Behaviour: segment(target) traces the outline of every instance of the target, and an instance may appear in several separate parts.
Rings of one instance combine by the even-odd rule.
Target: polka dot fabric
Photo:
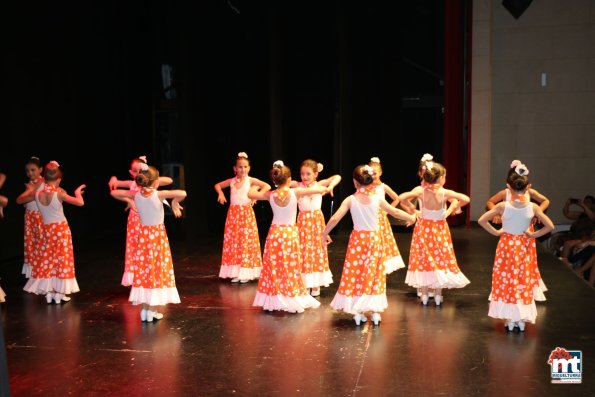
[[[39,252],[42,239],[43,227],[43,223],[41,214],[39,211],[25,210],[24,237],[24,263],[22,272],[28,279],[31,275],[32,265],[35,261],[35,255]]]
[[[238,278],[241,280],[252,280],[259,277],[262,267],[262,257],[257,225],[253,208],[249,205],[231,205],[228,211],[225,225],[221,267],[219,277],[224,278]]]
[[[140,218],[138,212],[131,209],[128,216],[127,223],[126,245],[125,254],[125,268],[121,284],[124,286],[128,286],[132,285],[133,275],[134,260],[137,248],[140,229]]]
[[[413,231],[409,260],[409,266],[405,282],[409,285],[416,288],[424,287],[435,288],[461,288],[469,284],[469,280],[465,277],[458,267],[448,225],[445,220],[438,220],[418,219]]]
[[[370,311],[375,312],[382,312],[387,308],[386,289],[386,275],[384,267],[384,260],[381,237],[379,231],[359,231],[353,230],[350,236],[339,287],[337,292],[330,306],[337,310],[341,310],[352,314]]]
[[[260,306],[265,310],[281,310],[291,312],[303,312],[305,308],[318,307],[320,303],[309,295],[303,283],[301,276],[301,257],[297,225],[282,225],[272,224],[267,235],[263,258],[263,267],[258,284],[257,293],[253,305]]]
[[[25,291],[32,292],[38,294],[45,294],[49,292],[57,292],[63,294],[70,294],[80,291],[75,276],[74,258],[71,232],[67,220],[62,222],[43,224],[43,234],[40,254],[35,256],[35,261],[32,271],[31,276],[24,288]]]
[[[131,291],[129,299],[133,304],[164,305],[170,303],[180,303],[179,295],[176,288],[172,257],[169,243],[164,224],[150,225],[142,225],[141,223],[137,249],[134,262],[134,277]]]
[[[332,275],[329,265],[327,246],[322,244],[320,237],[325,227],[325,222],[323,214],[321,210],[316,210],[312,211],[300,211],[298,215],[297,224],[299,232],[300,249],[302,257],[302,264],[301,271],[303,280],[306,288],[314,288],[322,286],[327,287],[333,282]]]
[[[382,241],[383,250],[385,259],[385,272],[389,274],[397,270],[406,267],[401,256],[386,212],[380,209],[379,220],[380,234]]]
[[[536,316],[536,311],[533,293],[533,272],[532,263],[533,259],[530,253],[531,249],[531,239],[524,235],[513,235],[505,232],[500,237],[497,247],[492,276],[492,290],[489,298],[490,302],[489,316],[514,321],[528,321],[534,324]]]

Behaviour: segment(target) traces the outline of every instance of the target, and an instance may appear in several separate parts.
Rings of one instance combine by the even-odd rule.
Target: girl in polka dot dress
[[[536,248],[536,243],[535,239],[530,239],[531,270],[533,277],[534,300],[539,301],[546,301],[545,293],[547,288],[541,277],[538,266]],[[537,203],[543,212],[549,207],[550,201],[543,195],[529,185],[529,187],[525,193],[525,200],[528,202],[533,201]],[[494,208],[499,202],[512,200],[510,190],[506,188],[495,194],[487,201],[486,205],[488,210]],[[523,163],[518,160],[514,160],[508,173],[507,184],[512,184],[512,178],[515,174],[515,167]],[[502,222],[500,215],[495,215],[491,222],[495,224],[501,224]],[[530,226],[530,231],[534,232],[534,223],[539,221],[534,217]]]
[[[470,282],[459,269],[454,251],[449,227],[446,219],[454,210],[468,204],[470,200],[468,196],[443,188],[446,180],[446,170],[441,164],[428,160],[423,167],[423,180],[422,185],[400,195],[402,206],[410,211],[414,208],[409,200],[416,197],[421,208],[412,236],[409,260],[409,265],[405,281],[406,284],[415,288],[421,288],[421,303],[427,306],[429,298],[429,290],[433,288],[436,307],[443,303],[442,288],[462,288]],[[453,199],[459,201],[454,205],[450,205],[447,209],[447,203]]]
[[[127,219],[126,248],[125,246],[125,267],[121,283],[121,285],[126,286],[132,285],[134,270],[133,263],[138,241],[140,226],[140,218],[133,201],[131,199],[125,209],[130,212]],[[108,184],[111,190],[124,188],[129,189],[131,193],[137,193],[141,188],[136,184],[135,179],[140,171],[141,164],[147,164],[146,156],[142,156],[133,159],[130,165],[129,173],[132,178],[131,180],[119,180],[113,175]],[[173,180],[169,177],[159,176],[159,186],[164,186],[172,184]]]
[[[22,271],[26,278],[30,278],[35,256],[40,253],[40,240],[42,235],[43,225],[41,214],[34,199],[26,203],[29,188],[24,193],[17,197],[16,202],[25,206],[24,224],[24,261]],[[26,174],[29,180],[28,185],[32,185],[35,191],[42,190],[44,185],[42,175],[43,167],[39,158],[35,157],[31,157],[25,164],[25,168]]]
[[[38,191],[34,184],[28,184],[24,202],[34,199],[41,214],[43,223],[43,233],[40,242],[40,253],[35,255],[31,275],[24,287],[25,291],[46,296],[47,303],[60,303],[70,301],[69,294],[78,292],[79,288],[75,275],[73,248],[71,231],[63,211],[63,202],[78,206],[84,206],[83,193],[84,185],[80,185],[75,191],[73,196],[68,195],[64,190],[59,187],[62,177],[60,166],[56,161],[50,161],[44,168],[44,188]]]
[[[548,233],[554,228],[553,222],[546,216],[538,205],[527,200],[526,195],[527,191],[530,187],[528,176],[529,171],[525,165],[517,163],[507,185],[512,198],[499,203],[493,208],[485,213],[478,219],[478,223],[491,234],[500,238],[497,246],[492,276],[492,289],[489,298],[490,302],[488,316],[505,320],[505,326],[509,331],[513,331],[516,325],[521,331],[525,331],[525,322],[534,323],[537,315],[534,297],[531,246],[531,241]],[[530,228],[533,217],[537,217],[544,226],[536,232]],[[496,230],[489,222],[497,215],[501,217],[502,227]]]
[[[387,214],[384,210],[379,210],[380,231],[385,252],[384,254],[386,262],[384,266],[387,275],[397,270],[406,267],[400,253]],[[382,171],[379,157],[372,157],[367,165],[372,167],[374,171],[374,179],[373,183],[377,195],[384,200],[387,195],[391,200],[390,205],[396,207],[399,203],[399,196],[392,188],[381,181]]]
[[[171,207],[175,217],[180,217],[182,208],[179,203],[186,197],[186,192],[182,190],[157,190],[159,183],[159,173],[157,169],[143,162],[135,181],[140,188],[138,192],[127,190],[112,190],[111,194],[114,198],[128,202],[132,199],[140,217],[139,236],[133,263],[134,273],[129,300],[134,305],[143,305],[140,314],[141,320],[149,322],[163,318],[163,313],[157,311],[158,306],[181,303],[176,286],[171,251],[164,223],[164,200],[172,198]]]
[[[239,152],[233,169],[236,177],[215,184],[214,188],[218,195],[218,202],[223,205],[227,202],[222,189],[230,187],[230,205],[228,210],[225,224],[222,257],[219,278],[230,278],[233,283],[246,283],[259,277],[262,267],[262,257],[257,224],[253,207],[253,202],[248,196],[249,189],[254,186],[262,193],[270,190],[270,185],[256,178],[248,176],[250,169],[250,163],[246,152]]]
[[[353,178],[356,192],[344,200],[338,210],[329,220],[322,234],[322,243],[331,242],[329,233],[349,211],[353,221],[353,226],[346,253],[341,280],[338,290],[331,303],[331,307],[354,315],[355,324],[359,325],[367,320],[366,313],[372,311],[372,320],[376,326],[381,320],[380,313],[387,309],[385,259],[386,251],[383,246],[378,215],[380,208],[392,216],[405,221],[409,224],[415,222],[415,216],[393,207],[382,198],[377,195],[373,183],[374,169],[368,165],[359,165],[354,169]]]
[[[290,188],[291,178],[291,170],[281,161],[276,161],[270,173],[272,180],[277,188],[273,191],[261,192],[257,191],[257,187],[252,187],[248,195],[252,200],[264,200],[269,201],[273,212],[273,219],[266,240],[263,258],[263,267],[259,281],[256,295],[253,304],[269,311],[277,310],[295,313],[302,313],[307,308],[316,308],[321,304],[309,294],[305,286],[301,275],[302,261],[298,231],[296,224],[297,206],[297,199],[307,195],[327,193],[328,188],[321,186],[305,188]]]
[[[320,236],[325,226],[324,216],[321,210],[322,200],[322,194],[301,196],[298,200],[299,211],[297,221],[297,225],[299,232],[300,248],[302,256],[302,276],[305,287],[309,289],[312,296],[320,296],[320,286],[328,287],[333,281],[329,265],[327,246],[320,243]],[[292,186],[304,188],[319,186],[327,187],[332,197],[334,188],[341,180],[340,175],[334,175],[323,180],[317,181],[318,175],[323,169],[323,164],[310,159],[302,161],[300,169],[301,183],[292,182]]]

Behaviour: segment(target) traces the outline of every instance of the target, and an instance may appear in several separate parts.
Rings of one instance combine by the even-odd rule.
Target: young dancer
[[[152,322],[163,318],[163,313],[157,311],[157,306],[180,303],[179,295],[176,286],[171,251],[164,223],[164,200],[171,199],[171,207],[175,216],[180,218],[182,208],[180,204],[186,196],[186,192],[182,190],[157,190],[159,186],[159,173],[157,169],[141,162],[139,172],[135,179],[136,184],[140,187],[140,191],[115,189],[111,191],[112,197],[127,202],[133,200],[139,215],[140,223],[139,237],[134,256],[133,265],[135,270],[129,300],[134,305],[142,305],[140,316],[142,321]]]
[[[307,195],[328,193],[328,188],[321,186],[305,188],[290,188],[291,178],[291,170],[279,160],[274,163],[270,173],[271,178],[277,188],[273,191],[260,192],[257,186],[253,186],[247,196],[253,200],[264,200],[269,201],[273,212],[273,219],[266,240],[263,258],[263,265],[253,306],[259,306],[268,311],[279,310],[295,313],[301,313],[307,308],[317,308],[321,303],[310,295],[304,285],[301,275],[302,266],[298,230],[296,225],[297,205],[297,198]]]
[[[387,308],[385,259],[386,251],[381,238],[379,210],[382,209],[395,218],[403,220],[410,224],[415,222],[415,216],[393,207],[382,198],[377,195],[373,182],[374,169],[368,165],[358,165],[353,172],[353,181],[356,189],[355,193],[345,199],[337,211],[329,220],[322,234],[322,243],[332,242],[329,233],[349,211],[353,221],[353,227],[346,252],[342,275],[339,288],[331,303],[331,307],[354,315],[355,324],[359,325],[367,320],[365,313],[372,312],[372,320],[376,326],[381,320],[381,313]]]
[[[271,189],[270,185],[258,179],[249,176],[250,166],[248,155],[244,152],[239,152],[233,168],[235,177],[219,182],[213,186],[218,195],[218,202],[224,206],[227,201],[222,189],[230,187],[230,204],[227,214],[225,225],[221,265],[219,274],[219,278],[230,278],[232,283],[246,283],[259,277],[262,267],[262,257],[258,230],[252,201],[248,196],[248,192],[254,186],[261,192],[265,192]]]
[[[24,222],[24,259],[22,271],[26,278],[30,278],[31,274],[32,264],[35,262],[33,258],[40,253],[40,243],[43,231],[43,224],[42,217],[35,200],[27,202],[25,202],[26,198],[29,194],[29,189],[26,189],[16,200],[17,204],[24,205],[25,209]],[[43,189],[44,184],[42,175],[43,167],[39,158],[32,156],[25,164],[25,171],[29,181],[27,185],[32,185],[36,191]]]
[[[384,265],[387,275],[397,270],[406,267],[400,254],[386,211],[381,209],[379,212],[379,219],[380,233],[385,251],[384,255],[386,263]],[[367,165],[372,167],[374,171],[373,180],[373,184],[377,195],[384,200],[387,194],[391,200],[390,205],[396,208],[399,203],[399,195],[392,189],[381,181],[382,171],[380,160],[378,157],[372,157]]]
[[[544,293],[548,289],[543,281],[538,266],[535,239],[530,239],[531,271],[533,277],[534,295],[535,301],[546,301]],[[529,202],[532,201],[536,202],[544,213],[549,206],[550,202],[547,198],[536,190],[529,184],[528,188],[525,193],[525,200]],[[494,208],[499,202],[511,200],[511,193],[509,189],[505,188],[488,199],[486,206],[488,210]],[[513,160],[510,166],[507,178],[507,185],[512,184],[512,178],[516,175],[515,168],[523,163],[518,160]],[[495,215],[491,220],[493,224],[502,224],[501,215]],[[540,221],[535,217],[530,224],[530,231],[534,233],[534,223]]]
[[[478,223],[491,234],[500,237],[496,251],[492,276],[492,289],[489,297],[490,303],[488,316],[505,320],[505,326],[509,331],[513,331],[515,326],[519,327],[520,331],[524,331],[526,322],[534,323],[537,315],[534,297],[531,248],[531,240],[549,233],[554,227],[553,222],[546,216],[538,205],[527,200],[526,195],[530,186],[528,176],[529,171],[525,165],[519,164],[514,167],[514,172],[510,177],[507,186],[511,194],[511,199],[502,201],[485,213],[478,219]],[[530,230],[530,225],[533,217],[537,217],[544,226],[536,232]],[[501,217],[502,227],[496,230],[490,223],[497,214]]]
[[[127,219],[126,245],[125,250],[125,267],[121,283],[124,287],[132,285],[134,273],[134,269],[132,265],[138,242],[140,226],[140,219],[136,207],[131,199],[125,209],[130,212]],[[130,165],[129,173],[132,179],[130,180],[118,180],[116,176],[112,176],[108,184],[111,190],[124,188],[128,189],[133,193],[139,192],[140,188],[135,181],[136,176],[139,174],[141,165],[147,163],[146,156],[142,156],[133,159]],[[159,176],[159,186],[164,186],[172,184],[173,180],[169,177]]]
[[[420,160],[418,167],[418,172],[417,174],[420,179],[420,185],[422,188],[428,185],[424,182],[423,176],[425,171],[425,162],[433,160],[433,156],[429,153],[425,153]],[[447,213],[456,215],[462,213],[461,209],[458,205],[458,200],[454,199],[449,199],[449,208],[447,208]],[[417,198],[413,198],[410,202],[412,203],[413,207],[408,208],[411,214],[416,209],[421,211],[421,207],[419,207],[419,201]],[[432,289],[428,289],[428,298],[434,298],[436,292]],[[417,288],[417,296],[421,298],[422,294],[422,288]]]
[[[324,216],[321,210],[322,200],[322,194],[301,196],[298,200],[298,211],[297,225],[299,232],[300,247],[302,258],[302,268],[301,272],[305,287],[309,289],[312,296],[320,296],[320,286],[328,287],[333,281],[332,274],[330,270],[326,244],[320,244],[320,236],[325,226]],[[340,175],[334,175],[328,178],[318,181],[318,175],[323,169],[323,164],[310,159],[303,161],[300,167],[301,183],[292,181],[291,186],[305,188],[319,186],[327,187],[332,197],[334,188],[341,180]]]
[[[51,161],[43,168],[44,184],[43,189],[38,191],[34,184],[27,184],[27,194],[23,195],[22,199],[24,203],[35,200],[42,217],[43,225],[43,235],[39,254],[34,256],[34,261],[30,277],[24,287],[25,291],[37,294],[45,294],[48,305],[54,301],[58,304],[70,301],[71,298],[67,295],[78,292],[79,288],[75,275],[73,248],[71,231],[63,211],[63,202],[78,206],[84,206],[83,190],[87,185],[80,185],[75,191],[73,196],[68,195],[63,189],[59,187],[62,179],[62,171],[57,161]]]
[[[412,237],[408,267],[405,283],[415,288],[421,288],[421,302],[426,306],[428,302],[430,289],[434,290],[434,297],[436,306],[440,306],[443,301],[442,288],[461,288],[467,285],[469,281],[460,270],[457,263],[451,238],[450,230],[446,218],[457,208],[468,204],[470,200],[468,196],[443,188],[446,180],[446,170],[441,164],[431,161],[426,161],[423,170],[423,184],[410,191],[400,195],[401,204],[409,211],[414,210],[410,200],[417,197],[421,210]],[[447,203],[453,199],[458,200],[456,207],[452,205],[447,208]]]

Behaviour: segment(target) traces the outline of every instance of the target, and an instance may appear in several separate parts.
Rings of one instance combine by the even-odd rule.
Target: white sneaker
[[[427,306],[429,298],[428,299],[428,295],[422,295],[421,297],[421,301],[424,306]]]
[[[441,295],[437,295],[434,297],[436,306],[440,306],[443,301],[443,296]]]
[[[521,320],[521,321],[516,322],[516,326],[518,326],[520,331],[523,332],[525,331],[525,322]]]
[[[374,324],[375,325],[377,326],[381,320],[381,314],[376,312],[372,314],[372,320]]]
[[[140,313],[140,317],[143,322],[147,321],[147,311],[146,309],[142,309]]]

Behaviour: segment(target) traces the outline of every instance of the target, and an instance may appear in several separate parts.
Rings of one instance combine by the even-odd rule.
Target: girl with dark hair
[[[337,211],[329,220],[322,234],[322,243],[332,242],[329,233],[349,211],[353,221],[353,227],[348,244],[339,288],[331,303],[331,307],[354,315],[356,326],[367,321],[366,313],[371,312],[373,324],[378,325],[381,320],[381,314],[388,306],[386,295],[386,255],[381,236],[379,212],[381,209],[396,218],[411,223],[415,222],[415,216],[393,207],[383,198],[378,196],[373,182],[374,169],[368,165],[358,165],[353,172],[353,181],[356,189],[355,193],[345,199]]]
[[[544,293],[548,289],[543,281],[538,266],[535,239],[530,239],[530,244],[529,251],[531,258],[531,272],[533,276],[533,281],[534,297],[536,301],[546,301]],[[543,195],[536,190],[529,184],[524,194],[524,200],[528,202],[533,201],[537,203],[543,212],[549,207],[550,201]],[[506,201],[510,201],[512,197],[510,189],[505,188],[488,199],[486,206],[488,210],[494,208],[499,202]],[[516,167],[523,164],[518,160],[513,160],[511,164],[507,177],[507,185],[511,186],[518,175],[515,171]],[[494,224],[501,224],[502,222],[500,215],[496,215],[490,220]],[[534,223],[539,222],[538,218],[534,217],[530,226],[530,231],[534,231]]]
[[[301,313],[307,308],[316,308],[321,304],[309,294],[301,278],[302,260],[300,249],[298,229],[296,225],[297,201],[300,197],[317,194],[324,194],[328,192],[328,187],[319,186],[304,188],[290,188],[291,180],[291,170],[279,160],[274,163],[270,173],[271,178],[276,187],[274,191],[258,191],[258,186],[253,186],[248,194],[249,199],[269,201],[273,212],[273,219],[266,239],[263,257],[263,265],[253,306],[258,306],[268,311],[279,310],[295,313]]]
[[[492,276],[492,289],[489,297],[490,303],[488,316],[506,321],[505,326],[509,331],[513,331],[516,325],[521,331],[525,331],[525,322],[534,323],[537,315],[534,296],[534,283],[532,269],[531,241],[548,233],[554,228],[553,222],[546,216],[538,205],[527,200],[526,195],[530,186],[528,177],[529,171],[525,165],[517,164],[514,168],[514,172],[508,180],[507,187],[510,191],[511,199],[499,203],[480,217],[477,221],[487,232],[500,238],[497,246]],[[537,217],[544,226],[536,232],[530,228],[533,217]],[[502,225],[501,229],[495,229],[490,222],[496,214],[501,217]]]
[[[138,242],[140,226],[140,220],[139,215],[133,201],[131,199],[125,209],[130,212],[127,219],[126,245],[125,250],[125,267],[121,283],[122,286],[131,286],[134,274],[133,262]],[[130,180],[119,180],[113,175],[108,184],[111,190],[124,188],[129,189],[131,193],[135,193],[141,190],[135,181],[140,172],[141,165],[147,163],[146,156],[141,156],[132,160],[130,166],[129,173],[132,179]],[[171,185],[174,181],[169,177],[159,176],[159,186]]]
[[[467,195],[443,188],[446,178],[446,169],[440,164],[427,159],[422,167],[423,177],[422,185],[400,195],[401,204],[408,212],[415,211],[410,199],[417,198],[421,209],[418,214],[418,220],[413,231],[409,259],[409,265],[406,277],[405,283],[415,288],[421,288],[421,301],[424,306],[428,304],[430,290],[434,291],[435,306],[440,306],[443,301],[442,288],[461,288],[467,285],[469,281],[458,267],[448,224],[446,220],[449,215],[470,202]],[[455,204],[447,207],[447,203],[452,200],[457,200]]]
[[[319,237],[325,226],[325,219],[321,209],[322,203],[322,194],[302,195],[298,200],[298,211],[297,226],[299,231],[300,249],[302,257],[302,266],[301,273],[305,287],[310,290],[311,296],[320,296],[320,286],[328,287],[333,281],[332,274],[330,270],[326,243],[321,245]],[[332,197],[334,188],[341,180],[340,175],[334,175],[328,178],[318,181],[318,175],[324,169],[323,164],[310,159],[303,161],[300,167],[301,182],[292,181],[291,186],[305,188],[319,186],[327,187]]]
[[[24,258],[22,272],[26,278],[30,278],[33,264],[36,262],[35,257],[40,254],[40,243],[42,235],[43,225],[42,217],[35,200],[25,202],[26,198],[29,194],[29,189],[26,189],[23,193],[16,198],[16,202],[25,207],[24,222]],[[39,158],[32,156],[25,164],[25,169],[26,175],[29,181],[26,185],[31,185],[37,191],[43,189],[43,179],[41,175],[43,167]]]
[[[27,190],[23,196],[23,203],[35,200],[42,217],[43,225],[43,233],[40,244],[39,254],[33,257],[38,263],[33,264],[31,275],[24,287],[25,291],[37,294],[44,294],[48,304],[54,301],[58,304],[70,301],[69,294],[78,292],[79,288],[75,275],[74,257],[71,231],[63,211],[63,202],[78,206],[84,206],[83,190],[87,185],[80,185],[75,191],[73,196],[68,195],[64,190],[59,187],[62,179],[62,171],[57,161],[50,161],[44,168],[43,174],[44,178],[43,189],[37,190],[34,184],[27,184]]]
[[[381,235],[386,263],[384,265],[386,273],[389,274],[397,270],[405,267],[405,265],[397,245],[386,211],[380,209],[379,214],[379,219],[380,235]],[[384,200],[387,195],[391,200],[390,205],[396,208],[399,203],[399,196],[392,188],[381,181],[382,172],[382,166],[378,157],[372,157],[367,165],[372,167],[374,171],[373,180],[373,184],[377,195]]]
[[[111,191],[112,197],[129,203],[133,201],[140,218],[139,236],[132,264],[134,272],[129,300],[134,305],[143,305],[140,314],[141,320],[150,322],[163,318],[163,313],[157,311],[157,306],[161,306],[171,303],[181,303],[176,286],[171,251],[164,223],[164,200],[171,199],[171,208],[175,217],[180,217],[182,208],[180,204],[186,197],[186,192],[182,190],[156,190],[159,186],[159,172],[156,168],[141,162],[139,172],[135,179],[135,183],[139,186],[140,190],[122,190],[116,189]]]
[[[259,277],[262,267],[262,256],[255,214],[253,208],[254,201],[247,197],[251,187],[255,186],[261,192],[265,192],[271,189],[270,185],[256,178],[249,176],[250,166],[248,155],[244,152],[239,152],[233,168],[235,177],[219,182],[213,186],[218,195],[218,202],[223,205],[227,201],[222,189],[230,187],[230,204],[227,214],[225,224],[221,265],[219,273],[219,278],[230,278],[232,283],[246,283]]]

